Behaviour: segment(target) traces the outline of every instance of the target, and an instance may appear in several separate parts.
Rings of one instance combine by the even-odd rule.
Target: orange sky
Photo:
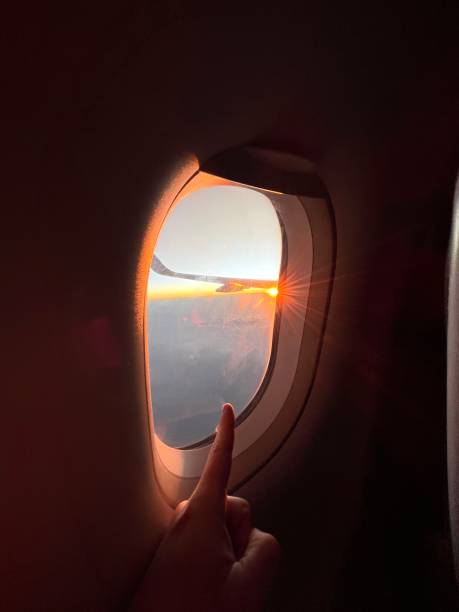
[[[202,297],[209,296],[216,297],[231,294],[247,295],[248,294],[267,294],[274,298],[277,296],[276,287],[267,289],[261,288],[253,288],[247,289],[237,292],[217,292],[216,289],[221,285],[207,282],[194,282],[189,284],[154,286],[149,286],[147,295],[149,300],[161,300],[182,299],[190,297]]]

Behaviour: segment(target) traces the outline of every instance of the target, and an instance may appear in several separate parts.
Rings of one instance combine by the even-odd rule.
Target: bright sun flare
[[[267,293],[272,297],[276,297],[277,296],[279,292],[277,287],[272,287],[267,289]]]

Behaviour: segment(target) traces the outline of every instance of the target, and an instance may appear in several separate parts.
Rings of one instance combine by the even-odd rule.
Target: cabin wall
[[[7,125],[5,129],[4,240],[4,387],[0,434],[2,476],[0,573],[2,606],[9,610],[123,610],[164,529],[168,513],[155,484],[150,455],[145,398],[138,369],[141,346],[136,273],[146,228],[155,210],[188,169],[222,150],[252,142],[302,154],[315,162],[332,196],[338,227],[337,272],[325,342],[317,379],[305,415],[290,441],[257,479],[241,491],[253,501],[255,518],[278,536],[285,549],[285,585],[293,610],[300,600],[309,610],[329,610],[367,507],[366,489],[375,439],[415,484],[437,498],[443,495],[443,365],[438,365],[428,392],[418,386],[430,376],[408,337],[403,353],[397,350],[400,326],[441,321],[441,286],[432,284],[443,271],[450,188],[457,159],[457,98],[451,81],[452,53],[446,17],[419,13],[416,22],[392,12],[311,13],[302,17],[256,14],[190,14],[179,4],[155,11],[139,3],[134,11],[121,3],[90,14],[16,17],[23,30],[20,42],[10,40]],[[432,215],[440,215],[440,237],[435,259],[418,260],[417,228],[428,236]],[[435,294],[429,310],[421,276],[416,279],[419,300],[405,288],[422,264]],[[411,361],[410,391],[398,392],[405,380],[394,367]],[[434,509],[434,524],[443,509]]]

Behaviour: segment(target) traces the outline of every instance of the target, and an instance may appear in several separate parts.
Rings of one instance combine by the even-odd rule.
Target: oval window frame
[[[163,215],[164,221],[170,208],[192,191],[207,186],[220,184],[238,184],[274,194],[281,194],[284,200],[289,195],[297,201],[307,220],[311,248],[310,279],[302,324],[302,332],[298,342],[298,356],[290,376],[287,390],[277,398],[278,405],[273,407],[270,416],[261,412],[263,393],[248,414],[243,411],[238,419],[229,488],[233,490],[254,476],[276,453],[288,437],[301,416],[312,388],[319,361],[332,289],[336,255],[336,231],[332,204],[327,190],[311,163],[297,156],[255,147],[229,151],[212,158],[188,179]],[[207,456],[213,436],[188,447],[177,449],[164,444],[154,432],[154,420],[149,389],[148,354],[148,342],[145,308],[144,315],[144,358],[151,448],[156,479],[166,500],[173,506],[190,495],[198,480]],[[288,264],[304,268],[304,252],[294,248],[292,253],[290,232],[302,225],[282,218],[287,236],[289,253]],[[276,353],[274,368],[266,389],[273,380],[273,374],[280,366]],[[282,329],[278,336],[278,343],[282,338]],[[313,364],[305,369],[304,364]],[[287,352],[293,348],[286,346]]]

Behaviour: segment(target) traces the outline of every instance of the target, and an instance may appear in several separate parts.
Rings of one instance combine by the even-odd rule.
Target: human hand
[[[258,612],[262,607],[270,586],[279,557],[279,546],[274,537],[252,527],[248,502],[242,498],[227,496],[226,491],[231,466],[234,437],[234,413],[231,405],[225,403],[216,436],[200,480],[190,499],[178,505],[170,524],[135,597],[130,612],[183,612],[187,611],[212,612]]]

